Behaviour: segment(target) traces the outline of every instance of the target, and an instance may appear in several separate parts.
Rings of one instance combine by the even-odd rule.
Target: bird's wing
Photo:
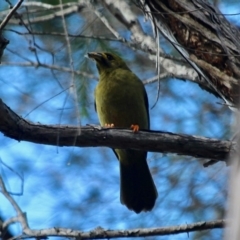
[[[150,127],[150,122],[149,111],[149,107],[148,98],[145,87],[144,88],[144,99],[145,107],[147,112],[148,122],[148,130]]]
[[[94,108],[97,113],[97,111],[96,100],[94,100]]]

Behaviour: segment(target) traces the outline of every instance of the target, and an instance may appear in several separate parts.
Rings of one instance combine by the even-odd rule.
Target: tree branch
[[[123,24],[124,24],[131,34],[131,41],[123,38],[112,26],[105,16],[102,16],[101,12],[93,4],[77,3],[68,3],[63,5],[64,10],[57,12],[61,5],[55,6],[57,5],[46,4],[31,2],[25,3],[24,6],[28,6],[27,11],[22,13],[22,17],[26,15],[28,11],[31,13],[36,11],[35,7],[41,8],[49,10],[57,10],[53,13],[45,16],[41,16],[41,20],[36,15],[33,20],[33,18],[28,19],[29,22],[34,23],[41,21],[47,21],[54,18],[65,15],[67,13],[74,13],[79,11],[86,6],[93,10],[101,20],[106,27],[114,34],[115,38],[111,38],[107,40],[116,41],[120,41],[126,45],[134,50],[141,50],[148,53],[148,58],[152,61],[156,62],[156,56],[157,52],[156,47],[156,41],[151,37],[146,35],[140,25],[137,17],[135,12],[129,8],[125,11],[120,11],[120,7],[124,9],[128,6],[125,1],[118,1],[118,5],[115,1],[105,1],[105,4],[109,11],[111,13]],[[211,86],[203,79],[199,78],[198,74],[189,65],[184,59],[177,58],[164,53],[161,50],[160,55],[160,63],[162,68],[170,75],[170,74],[174,77],[182,79],[184,76],[184,80],[189,80],[199,84],[201,87],[210,92],[213,93]],[[21,33],[17,32],[19,34],[23,34],[42,35],[47,34],[50,36],[62,36],[66,37],[66,33],[52,33],[36,32],[31,30],[25,33]],[[67,36],[76,37],[81,37],[97,39],[98,38],[106,40],[104,37],[100,36],[87,36],[81,35],[67,34]],[[44,64],[34,63],[32,62],[26,65],[30,66],[40,65],[45,68]],[[9,63],[10,65],[15,64],[13,63]],[[27,17],[23,17],[24,19]]]
[[[70,68],[64,67],[63,66],[51,65],[39,62],[37,62],[39,63],[30,61],[28,62],[2,62],[1,66],[2,65],[9,66],[13,66],[30,67],[37,67],[35,68],[42,67],[47,69],[59,71],[66,72],[70,73],[74,71]],[[86,72],[76,70],[75,69],[74,74],[89,78],[90,79],[96,79],[97,81],[97,77],[95,75],[91,74],[89,74]]]
[[[131,42],[136,42],[136,48],[148,53],[148,58],[152,61],[156,62],[156,54],[158,54],[157,47],[157,40],[150,36],[145,34],[133,9],[128,7],[126,1],[122,0],[120,1],[108,0],[103,2],[109,11],[109,12],[114,15],[116,19],[120,21],[129,31],[131,34]],[[189,80],[199,84],[203,89],[215,95],[219,96],[213,89],[211,85],[203,78],[190,66],[189,66],[188,62],[183,59],[168,59],[164,54],[163,50],[160,48],[159,61],[161,66],[164,70],[163,71],[173,75],[173,77],[180,78],[184,77],[184,80]],[[130,45],[128,44],[130,43],[126,41],[124,44]]]
[[[91,126],[83,127],[70,126],[48,125],[34,124],[24,119],[19,116],[0,100],[0,131],[6,136],[21,141],[26,141],[43,144],[61,146],[95,147],[104,146],[112,148],[128,148],[155,152],[170,153],[175,153],[181,155],[186,155],[198,158],[204,158],[218,160],[225,160],[235,145],[230,141],[224,141],[202,137],[193,136],[184,134],[177,134],[159,131],[141,131],[134,133],[130,130],[127,129],[105,128]]]
[[[159,236],[164,236],[174,234],[186,233],[211,229],[222,228],[226,225],[226,220],[215,220],[217,221],[203,222],[199,222],[191,224],[187,224],[175,226],[155,228],[144,228],[124,230],[107,230],[100,227],[88,232],[76,231],[71,229],[57,228],[46,229],[40,230],[32,230],[28,232],[27,237],[37,237],[35,238],[44,237],[55,236],[70,237],[74,237],[78,239],[104,239],[115,238],[126,237],[124,238],[131,237],[136,237]],[[24,237],[22,236],[17,236],[18,239]]]
[[[239,102],[239,81],[240,73],[239,69],[240,63],[239,57],[240,53],[240,46],[239,41],[240,31],[234,26],[229,23],[220,12],[220,11],[206,1],[201,0],[197,1],[177,0],[149,0],[144,1],[143,10],[146,15],[150,16],[154,24],[161,32],[174,46],[198,73],[211,85],[213,90],[227,103],[237,105]],[[212,68],[204,68],[204,65],[199,65],[199,61],[194,60],[200,60],[205,62],[212,66]],[[195,55],[197,58],[191,58],[190,55]],[[218,71],[208,71],[212,69],[218,69]],[[219,78],[222,73],[223,77]],[[215,75],[220,72],[221,74]]]
[[[12,8],[2,22],[1,21],[0,28],[0,32],[2,32],[2,31],[10,20],[17,10],[21,5],[23,1],[24,0],[19,0],[16,5]]]
[[[206,222],[198,222],[194,223],[175,226],[154,228],[146,228],[123,230],[107,230],[100,227],[88,232],[83,232],[65,228],[58,228],[56,227],[49,229],[33,230],[29,228],[28,221],[25,214],[22,211],[16,202],[12,197],[7,191],[4,182],[0,176],[0,189],[2,193],[8,200],[11,203],[17,214],[17,217],[12,219],[12,222],[8,220],[8,224],[19,222],[21,225],[24,236],[17,236],[12,239],[19,239],[32,237],[39,238],[52,236],[73,237],[83,239],[98,239],[109,238],[132,237],[160,236],[167,235],[185,233],[196,231],[206,230],[210,229],[223,228],[226,224],[226,220],[218,220]],[[8,225],[4,223],[5,229],[6,229]]]

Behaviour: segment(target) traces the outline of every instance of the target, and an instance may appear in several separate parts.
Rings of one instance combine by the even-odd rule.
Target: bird
[[[95,107],[101,126],[126,128],[130,127],[135,133],[140,129],[148,130],[150,125],[147,93],[141,80],[131,71],[122,58],[115,54],[108,52],[89,52],[88,57],[96,62],[99,75],[99,81],[94,91],[95,103]],[[120,199],[121,203],[131,210],[137,213],[151,211],[153,208],[158,195],[157,190],[150,172],[147,162],[147,152],[145,151],[129,149],[113,149],[114,152],[119,161],[120,167]]]

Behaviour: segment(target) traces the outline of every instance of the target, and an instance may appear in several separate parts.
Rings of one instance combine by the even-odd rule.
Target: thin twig
[[[18,216],[18,221],[20,222],[23,229],[29,229],[29,228],[26,218],[26,214],[22,212],[21,208],[20,208],[16,202],[11,196],[8,192],[6,188],[2,178],[1,177],[0,175],[0,188],[2,193],[7,199],[11,204],[15,210]],[[16,219],[15,220],[16,222]]]
[[[42,63],[28,62],[2,62],[1,66],[2,65],[16,66],[29,67],[37,67],[35,68],[41,67],[49,69],[54,70],[60,71],[72,73],[72,69],[60,66],[55,65],[51,65]],[[87,72],[75,71],[73,72],[77,75],[80,75],[86,77],[90,79],[98,79],[95,75],[86,73]]]
[[[12,9],[5,18],[0,25],[0,32],[2,31],[7,24],[11,18],[15,13],[16,11],[21,5],[24,0],[19,0],[18,2]]]

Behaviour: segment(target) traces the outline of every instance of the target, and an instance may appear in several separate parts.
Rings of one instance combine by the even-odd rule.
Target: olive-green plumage
[[[148,101],[146,92],[143,84],[134,73],[130,70],[122,59],[117,55],[110,53],[97,53],[93,52],[88,54],[88,56],[96,61],[97,67],[100,75],[99,82],[95,90],[95,105],[101,125],[110,124],[114,124],[115,127],[122,127],[127,128],[133,125],[138,125],[140,129],[149,129],[149,122]],[[154,206],[157,195],[156,189],[146,161],[147,152],[128,149],[113,149],[120,163],[120,194],[121,203],[126,205],[130,209],[138,213],[142,211],[150,211]]]

